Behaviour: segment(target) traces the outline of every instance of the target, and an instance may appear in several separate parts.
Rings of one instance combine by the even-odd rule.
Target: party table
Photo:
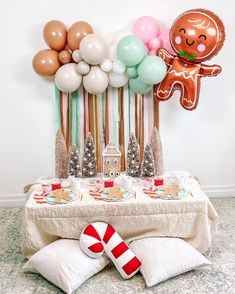
[[[161,237],[165,236],[182,238],[203,254],[211,247],[212,237],[216,222],[218,216],[209,199],[201,189],[197,181],[190,176],[185,186],[188,191],[187,196],[179,200],[173,200],[153,199],[143,192],[142,187],[132,186],[133,197],[123,202],[110,202],[98,201],[91,197],[88,189],[82,189],[82,198],[67,204],[51,205],[47,203],[41,204],[37,203],[33,196],[36,191],[31,191],[24,210],[23,221],[21,232],[22,236],[22,253],[28,258],[40,249],[59,238],[79,239],[81,233],[85,226],[94,221],[101,221],[109,223],[115,228],[125,241],[130,242],[137,239],[156,236]]]

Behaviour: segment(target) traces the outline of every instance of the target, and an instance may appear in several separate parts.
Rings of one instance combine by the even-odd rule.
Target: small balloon
[[[126,66],[119,60],[115,60],[113,63],[113,71],[114,73],[121,74],[125,72],[126,68]]]
[[[52,20],[48,22],[47,22],[43,30],[43,36],[45,41],[50,48],[56,50],[56,51],[60,51],[63,50],[66,45],[67,37],[67,31],[65,25],[60,21],[56,20]]]
[[[109,59],[104,59],[104,60],[100,65],[101,69],[106,72],[108,72],[112,70],[113,65],[111,60]]]
[[[32,63],[33,67],[33,68],[36,73],[41,76],[53,76],[61,65],[58,58],[58,52],[54,50],[50,49],[45,49],[40,51],[34,56]]]
[[[84,75],[88,74],[88,73],[90,70],[90,65],[84,61],[80,61],[77,66],[77,71],[79,74]]]
[[[64,50],[60,52],[59,55],[59,60],[62,64],[66,64],[71,62],[72,57],[70,52],[66,50]]]
[[[156,50],[161,47],[162,43],[160,38],[156,37],[155,37],[149,41],[148,46],[150,50]]]
[[[157,84],[161,82],[164,78],[166,74],[167,70],[166,64],[165,63],[160,57],[156,56],[153,56],[147,55],[138,67],[138,74],[141,80],[145,83],[151,85]]]
[[[138,38],[134,36],[126,36],[120,40],[117,46],[117,55],[118,59],[122,61],[125,65],[130,66],[138,65],[147,54],[147,52],[142,41]]]
[[[143,16],[139,18],[135,21],[135,22],[132,30],[134,34],[135,35],[140,38],[143,42],[147,44],[148,42],[159,34],[160,30],[160,25],[158,21],[154,18],[150,16]]]
[[[79,49],[80,43],[81,41],[86,35],[91,34],[93,33],[93,29],[90,24],[84,21],[79,21],[77,22],[76,22],[69,28],[68,33],[67,39],[69,48],[73,51],[77,49]]]
[[[134,78],[138,77],[138,74],[137,67],[135,66],[131,67],[127,67],[126,72],[126,73],[130,78]]]
[[[152,86],[145,83],[138,77],[134,79],[130,79],[129,82],[130,89],[135,93],[144,94],[148,93],[152,88]]]
[[[77,49],[73,51],[72,56],[73,60],[78,63],[79,62],[83,59],[82,58],[79,50]]]
[[[74,63],[69,63],[60,67],[55,76],[55,82],[58,88],[62,91],[66,93],[70,93],[76,90],[80,87],[82,81],[82,77],[77,71],[77,65]]]
[[[87,92],[94,95],[103,93],[108,86],[108,81],[109,83],[108,74],[101,70],[99,66],[92,66],[89,73],[83,77],[83,85]]]
[[[157,55],[157,50],[153,49],[155,50],[150,50],[149,53],[149,55]]]
[[[101,63],[106,58],[107,52],[107,46],[103,39],[99,36],[95,34],[90,34],[83,38],[83,39],[80,44],[80,53],[83,59],[88,63],[92,65],[97,65]]]
[[[109,75],[109,84],[113,87],[117,88],[122,87],[127,84],[128,80],[128,76],[124,73],[119,74],[112,72],[110,72]]]

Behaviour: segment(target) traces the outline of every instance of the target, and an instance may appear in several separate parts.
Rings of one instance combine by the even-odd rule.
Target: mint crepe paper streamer
[[[78,98],[79,94],[77,90],[71,93],[72,99],[72,128],[71,126],[72,132],[72,144],[77,144],[77,131],[79,132],[80,131],[78,127],[78,131],[77,129],[77,108]]]

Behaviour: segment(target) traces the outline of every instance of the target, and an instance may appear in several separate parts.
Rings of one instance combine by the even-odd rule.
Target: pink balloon
[[[150,50],[156,50],[161,47],[162,43],[161,39],[157,37],[155,37],[149,41],[148,46]]]
[[[175,54],[174,50],[172,48],[169,38],[169,30],[167,30],[163,31],[159,36],[159,40],[160,38],[162,42],[162,48],[166,49],[169,53],[174,54]]]
[[[132,29],[133,33],[141,39],[144,43],[148,43],[150,40],[159,35],[160,31],[160,25],[158,21],[154,18],[150,16],[141,16],[143,17],[138,18],[135,22]]]
[[[157,50],[155,49],[151,50],[149,52],[150,55],[157,55]]]

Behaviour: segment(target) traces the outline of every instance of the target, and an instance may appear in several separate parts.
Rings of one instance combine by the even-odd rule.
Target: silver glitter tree
[[[59,130],[58,129],[56,136],[55,149],[55,153],[56,171],[56,177],[61,178],[67,178],[68,176],[68,157],[66,143],[63,135],[61,131]]]
[[[87,136],[84,148],[84,152],[82,162],[82,173],[83,177],[92,177],[96,176],[97,172],[96,159],[96,152],[92,136],[90,132],[89,132]]]
[[[151,140],[150,144],[152,149],[154,161],[155,174],[158,176],[163,174],[164,172],[164,165],[163,158],[162,145],[160,135],[158,130],[155,126],[154,128],[151,136]]]
[[[127,167],[126,174],[133,177],[139,177],[141,174],[141,167],[140,152],[139,145],[134,134],[135,133],[131,133],[129,140],[128,146],[127,157]]]
[[[142,177],[153,177],[154,175],[154,163],[153,154],[151,148],[149,144],[148,144],[145,146],[144,153],[142,161]]]
[[[80,163],[79,152],[77,147],[74,143],[70,149],[69,158],[69,175],[74,177],[77,178],[81,177],[81,170]]]

